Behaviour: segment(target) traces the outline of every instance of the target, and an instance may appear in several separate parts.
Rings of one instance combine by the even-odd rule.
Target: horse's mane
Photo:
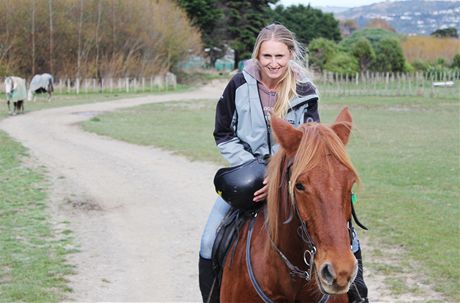
[[[359,178],[348,156],[344,145],[331,127],[317,123],[307,123],[298,128],[304,133],[303,135],[296,154],[292,160],[292,165],[290,175],[290,190],[293,191],[298,178],[302,173],[312,170],[320,164],[321,160],[330,159],[330,157],[324,157],[324,155],[330,155],[336,158],[342,164],[352,171],[358,182]],[[276,243],[278,239],[278,226],[280,222],[280,211],[283,206],[286,210],[291,207],[288,202],[288,184],[287,167],[291,159],[287,159],[286,151],[281,148],[270,161],[268,168],[269,188],[267,202],[267,210],[266,223],[271,236]],[[351,129],[351,123],[345,122],[340,123]],[[332,165],[328,162],[326,167],[332,171]],[[282,218],[283,221],[288,218]]]

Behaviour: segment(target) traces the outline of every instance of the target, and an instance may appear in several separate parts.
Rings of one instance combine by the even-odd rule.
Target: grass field
[[[9,138],[4,133],[0,133],[0,302],[58,302],[64,292],[69,291],[65,277],[72,272],[72,267],[65,262],[65,255],[70,252],[72,236],[69,230],[65,228],[67,222],[58,222],[62,228],[58,232],[51,226],[51,219],[47,210],[47,184],[43,176],[44,171],[29,169],[22,164],[22,160],[27,158],[27,152],[22,146]]]
[[[394,291],[400,293],[416,291],[395,278],[401,269],[414,261],[422,268],[415,267],[422,280],[427,280],[434,284],[437,291],[456,301],[460,301],[460,240],[459,235],[460,203],[460,101],[452,99],[359,97],[323,98],[320,107],[323,122],[331,123],[342,106],[348,105],[354,118],[355,128],[349,147],[350,155],[363,180],[358,208],[361,220],[370,228],[369,237],[381,245],[379,253],[384,256],[389,248],[398,247],[402,259],[396,264],[380,268],[369,259],[367,264],[385,272]],[[93,118],[83,126],[87,130],[137,144],[152,145],[177,152],[194,160],[214,161],[223,163],[215,147],[212,136],[215,101],[202,101],[145,105]]]

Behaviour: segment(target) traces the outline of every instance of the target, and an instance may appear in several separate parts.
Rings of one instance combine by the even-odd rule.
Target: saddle
[[[233,258],[233,253],[237,243],[233,243],[239,238],[239,233],[241,228],[248,219],[254,216],[254,215],[261,207],[253,210],[247,210],[232,208],[228,211],[217,230],[216,238],[212,250],[212,264],[216,279],[214,283],[209,296],[214,298],[219,296],[223,270],[228,254],[231,253],[230,257]],[[232,251],[229,250],[233,247]],[[264,202],[259,204],[265,204]]]

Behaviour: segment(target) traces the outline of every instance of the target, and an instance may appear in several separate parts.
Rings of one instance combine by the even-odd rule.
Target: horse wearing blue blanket
[[[18,113],[24,113],[24,102],[26,98],[26,84],[25,79],[18,77],[10,76],[5,78],[4,82],[8,108],[9,113],[14,115]],[[10,103],[11,101],[13,104],[13,112],[11,112]]]

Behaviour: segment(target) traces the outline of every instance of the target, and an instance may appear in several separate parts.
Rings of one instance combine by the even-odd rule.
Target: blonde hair
[[[270,24],[260,31],[256,40],[252,55],[252,59],[256,62],[259,69],[260,69],[258,58],[260,52],[261,44],[266,41],[273,40],[283,43],[287,46],[291,54],[291,59],[289,60],[287,72],[285,74],[278,82],[279,90],[277,100],[272,114],[276,115],[277,117],[282,118],[286,115],[289,107],[289,102],[297,93],[296,89],[297,83],[303,83],[308,81],[308,72],[305,66],[305,61],[302,54],[303,50],[292,32],[284,26],[280,24]]]

